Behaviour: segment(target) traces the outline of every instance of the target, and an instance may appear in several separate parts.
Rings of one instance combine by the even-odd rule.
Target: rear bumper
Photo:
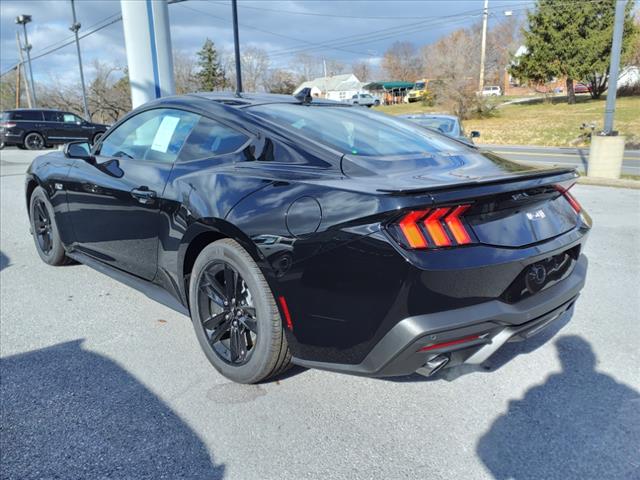
[[[294,363],[306,367],[323,369],[365,376],[390,376],[407,375],[424,368],[427,363],[441,355],[447,358],[447,367],[467,363],[480,364],[507,342],[525,339],[536,334],[549,324],[563,316],[573,305],[585,283],[588,261],[585,256],[581,254],[570,276],[555,285],[517,303],[511,304],[496,300],[456,309],[405,318],[395,325],[375,346],[360,364],[343,364],[319,362],[294,358]],[[430,348],[434,345],[450,343],[460,339],[477,337],[479,338],[438,348]],[[429,350],[420,352],[426,346]]]
[[[15,145],[23,143],[23,133],[0,132],[0,143],[7,145]]]

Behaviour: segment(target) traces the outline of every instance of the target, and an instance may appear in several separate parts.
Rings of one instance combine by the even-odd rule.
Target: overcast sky
[[[376,65],[387,47],[395,41],[410,41],[419,46],[430,43],[452,30],[470,25],[481,19],[483,0],[377,1],[264,0],[260,1],[239,0],[240,45],[254,45],[267,50],[274,66],[286,66],[296,51],[306,51],[310,54],[338,59],[348,65],[358,60],[367,60]],[[34,20],[27,26],[33,57],[74,37],[69,30],[71,19],[70,0],[1,0],[0,5],[0,69],[3,73],[17,62],[15,17],[19,14],[31,14]],[[193,56],[208,36],[220,48],[232,48],[231,8],[229,0],[190,0],[169,5],[173,50]],[[126,65],[122,22],[117,22],[81,40],[81,46],[86,76],[91,77],[91,63],[95,58],[121,66]],[[32,62],[36,81],[50,81],[74,82],[78,80],[75,46],[72,44]],[[82,23],[81,33],[115,19],[120,12],[120,0],[76,0],[78,20]],[[491,22],[504,18],[504,10],[510,10],[522,17],[532,0],[490,0]]]

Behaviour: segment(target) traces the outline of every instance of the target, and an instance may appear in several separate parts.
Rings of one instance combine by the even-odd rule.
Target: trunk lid
[[[577,175],[573,169],[561,168],[540,168],[523,165],[503,159],[494,154],[477,150],[465,149],[458,152],[441,153],[409,158],[377,158],[344,156],[343,161],[343,172],[355,180],[367,182],[379,192],[406,197],[407,204],[412,205],[412,198],[423,202],[426,194],[431,198],[432,206],[443,207],[461,205],[471,205],[464,213],[464,221],[476,238],[476,243],[508,247],[520,247],[540,242],[561,235],[576,227],[579,221],[578,214],[562,192],[574,183]],[[448,232],[447,228],[445,213],[442,223],[444,230]]]

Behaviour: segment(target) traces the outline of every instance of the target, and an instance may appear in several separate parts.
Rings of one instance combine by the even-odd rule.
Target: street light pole
[[[486,43],[487,24],[488,18],[488,0],[484,0],[483,19],[482,29],[481,50],[480,64],[479,83],[479,92],[481,93],[484,87],[484,75],[485,65]]]
[[[70,29],[75,35],[75,40],[77,52],[78,61],[82,91],[83,101],[84,115],[86,120],[90,120],[84,77],[83,70],[78,32],[81,27],[81,23],[77,22],[75,6],[75,0],[70,0],[71,4],[73,19],[73,23]]]
[[[617,0],[616,3],[613,35],[612,44],[607,97],[606,101],[604,131],[605,135],[612,135],[617,91],[617,83],[619,72],[621,49],[625,15],[626,0]]]
[[[241,64],[240,56],[239,37],[238,25],[237,12],[237,0],[232,0],[232,14],[233,20],[234,42],[235,59],[236,81],[236,96],[240,96],[242,92]]]
[[[33,107],[37,107],[37,104],[35,90],[30,52],[32,46],[29,44],[28,39],[26,24],[32,21],[31,15],[23,15],[16,16],[16,23],[22,25],[25,39],[25,44],[24,49],[27,55],[27,60],[29,67],[31,94],[33,101]]]

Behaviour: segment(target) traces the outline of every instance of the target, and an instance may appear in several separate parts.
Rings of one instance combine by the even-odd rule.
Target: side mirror
[[[471,131],[470,133],[470,137],[473,138],[479,138],[481,135],[479,131]]]
[[[76,158],[91,162],[95,159],[91,154],[91,148],[88,142],[81,141],[79,142],[75,142],[67,143],[64,147],[63,151],[65,156],[69,158]]]

